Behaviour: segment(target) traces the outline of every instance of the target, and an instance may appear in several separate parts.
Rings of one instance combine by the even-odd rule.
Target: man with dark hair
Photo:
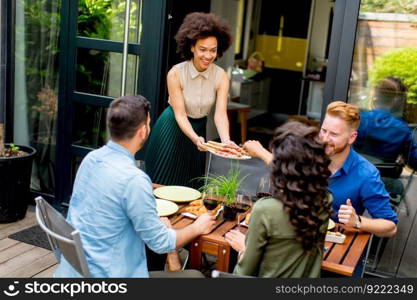
[[[84,159],[77,173],[67,219],[80,233],[83,244],[88,266],[93,277],[148,277],[147,261],[145,251],[145,244],[152,250],[158,253],[170,253],[200,235],[210,232],[214,225],[214,219],[212,215],[206,214],[197,219],[193,224],[179,230],[172,230],[168,219],[158,217],[150,179],[143,171],[136,167],[134,155],[145,144],[150,132],[149,102],[143,96],[127,96],[116,99],[112,102],[108,111],[107,120],[111,140],[104,146],[89,153]],[[80,276],[62,256],[60,264],[55,274],[56,277],[76,277]],[[202,274],[192,270],[181,272],[170,272],[177,277],[189,277],[202,276]]]

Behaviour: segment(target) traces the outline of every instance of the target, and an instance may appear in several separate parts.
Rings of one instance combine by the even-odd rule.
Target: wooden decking
[[[31,206],[23,220],[17,222],[6,224],[0,224],[0,277],[27,277],[52,277],[57,265],[56,259],[53,253],[49,250],[24,243],[8,238],[9,235],[29,227],[36,225],[36,221],[35,214]]]

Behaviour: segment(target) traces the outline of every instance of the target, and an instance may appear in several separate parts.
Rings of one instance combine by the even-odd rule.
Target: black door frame
[[[108,107],[113,98],[105,96],[95,95],[75,91],[76,48],[85,48],[123,53],[123,42],[95,39],[77,36],[78,1],[63,1],[61,11],[60,68],[58,111],[57,163],[55,200],[53,204],[69,203],[72,190],[72,184],[71,163],[74,156],[85,157],[92,149],[72,144],[73,124],[72,118],[74,109],[73,104],[75,102],[103,107]],[[161,92],[159,88],[161,80],[161,71],[163,60],[163,39],[165,24],[166,0],[144,0],[142,16],[142,39],[140,44],[129,43],[128,54],[140,55],[139,76],[137,86],[138,92],[146,97],[151,102],[152,106],[157,107]],[[153,111],[153,117],[158,113]]]
[[[324,95],[321,118],[324,119],[326,108],[328,104],[334,101],[340,101],[347,102],[350,82],[352,63],[356,37],[358,20],[361,0],[336,0],[335,3],[331,37],[330,42],[328,64],[324,91]]]

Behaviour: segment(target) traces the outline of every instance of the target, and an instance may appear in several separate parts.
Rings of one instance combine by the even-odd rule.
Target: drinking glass
[[[219,203],[218,200],[219,195],[218,192],[218,187],[216,186],[214,187],[209,187],[205,192],[203,198],[203,203],[205,207],[209,210],[212,210],[216,208]]]
[[[268,175],[263,177],[262,177],[260,181],[257,189],[257,193],[256,195],[257,199],[259,199],[263,197],[268,197],[272,196],[270,189],[271,190],[270,176]]]
[[[251,206],[251,202],[248,196],[240,192],[239,191],[236,195],[236,205],[238,209],[237,218],[237,227],[240,232],[240,224],[242,217],[242,216]]]

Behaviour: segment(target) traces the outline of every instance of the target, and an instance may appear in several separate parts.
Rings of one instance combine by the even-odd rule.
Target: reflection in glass
[[[417,34],[417,29],[414,25],[417,20],[415,6],[401,5],[395,1],[383,1],[377,5],[371,1],[362,1],[358,23],[352,68],[348,102],[355,104],[361,109],[361,121],[354,147],[380,170],[381,178],[390,196],[392,205],[401,221],[398,225],[398,232],[411,232],[410,221],[411,217],[406,214],[405,203],[395,202],[400,201],[402,194],[405,190],[405,182],[414,176],[408,170],[417,168],[417,147],[416,132],[412,129],[417,120],[417,69],[412,66],[417,65],[417,44],[415,38]],[[400,236],[384,246],[381,251],[370,251],[368,262],[365,269],[375,274],[394,274],[399,277],[413,277],[417,275],[415,265],[401,258],[407,256],[405,235]],[[412,195],[416,193],[415,186],[411,185],[407,195]],[[377,249],[375,241],[370,249]],[[404,163],[409,167],[403,169]]]
[[[101,39],[119,41],[123,41],[124,35],[124,21],[125,17],[126,1],[120,0],[79,0],[78,31],[78,36]],[[129,42],[134,43],[139,43],[142,28],[141,24],[142,8],[142,1],[138,0],[132,0],[130,11]]]
[[[73,122],[74,126],[73,137],[73,144],[76,145],[95,149],[100,147],[107,143],[108,137],[106,127],[106,120],[107,108],[98,106],[86,105],[87,104],[74,103],[74,117]]]
[[[334,2],[330,1],[321,0],[313,2],[313,10],[311,20],[308,54],[306,64],[306,68],[303,75],[301,101],[299,104],[299,113],[302,115],[306,115],[308,118],[319,122],[321,118],[322,107],[323,103],[324,89],[327,71],[327,63],[333,16],[333,8]]]
[[[55,162],[58,86],[59,38],[61,1],[52,0],[34,1],[17,0],[15,11],[15,30],[14,97],[14,140],[15,144],[30,145],[36,149],[37,153],[32,170],[31,189],[53,195],[55,186]]]
[[[77,53],[76,80],[76,91],[81,92],[106,96],[115,97],[119,97],[121,94],[121,83],[122,73],[121,69],[122,61],[122,54],[106,51],[101,51],[92,49],[78,48]],[[126,91],[126,94],[135,94],[139,63],[139,57],[135,55],[128,55]]]

